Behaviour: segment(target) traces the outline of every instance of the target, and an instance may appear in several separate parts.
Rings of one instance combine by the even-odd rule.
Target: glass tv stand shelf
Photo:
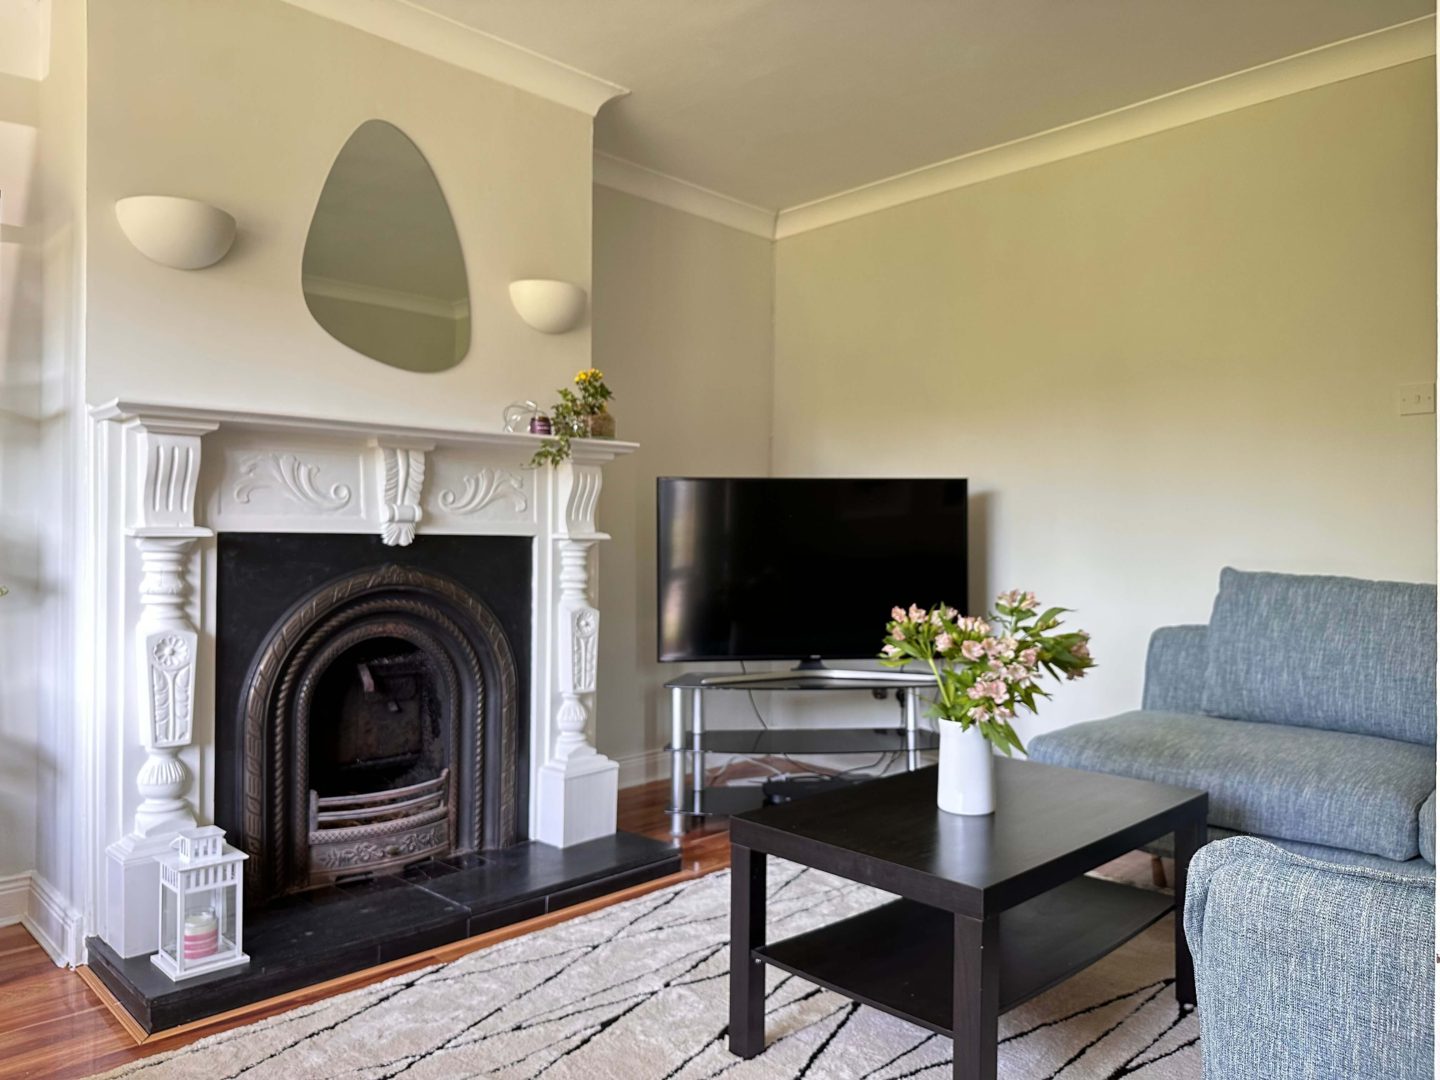
[[[907,771],[919,768],[921,751],[938,749],[938,735],[919,727],[919,690],[935,685],[931,678],[881,671],[872,678],[856,677],[857,672],[838,679],[833,674],[779,673],[761,678],[736,674],[734,681],[712,672],[688,672],[666,683],[671,703],[671,785],[670,814],[672,836],[681,837],[695,819],[736,814],[762,806],[764,795],[759,785],[707,787],[705,762],[706,754],[749,755],[807,754],[822,755],[904,753]],[[904,726],[858,727],[778,727],[706,730],[703,697],[708,693],[799,691],[866,692],[892,689],[904,704]]]

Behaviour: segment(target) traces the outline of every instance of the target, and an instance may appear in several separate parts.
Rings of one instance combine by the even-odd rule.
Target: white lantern
[[[176,981],[248,963],[249,958],[242,950],[242,865],[247,856],[224,842],[224,831],[215,825],[183,829],[172,844],[172,849],[158,856],[160,867],[160,950],[150,959],[169,978]]]

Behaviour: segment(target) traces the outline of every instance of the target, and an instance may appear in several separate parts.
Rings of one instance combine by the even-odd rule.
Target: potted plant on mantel
[[[557,465],[569,458],[571,438],[615,438],[615,421],[606,404],[614,395],[605,383],[603,373],[594,368],[578,371],[573,381],[579,393],[566,386],[558,390],[560,401],[549,410],[553,435],[544,442],[532,459],[532,466]]]
[[[1020,707],[1036,714],[1038,699],[1050,697],[1036,683],[1044,674],[1076,680],[1093,665],[1086,631],[1059,631],[1065,608],[1053,607],[1039,613],[1035,593],[1015,590],[999,595],[994,615],[962,617],[956,609],[942,604],[928,610],[915,606],[893,609],[880,659],[886,666],[898,668],[917,660],[929,666],[938,694],[928,713],[939,720],[940,750],[937,802],[941,810],[962,815],[984,815],[994,812],[994,746],[1008,754],[1025,749],[1011,723]]]

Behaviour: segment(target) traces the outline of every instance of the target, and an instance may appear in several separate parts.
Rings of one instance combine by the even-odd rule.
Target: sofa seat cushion
[[[1395,860],[1408,860],[1419,855],[1419,808],[1435,789],[1435,759],[1431,747],[1375,737],[1160,711],[1137,711],[1108,719],[1083,723],[1035,737],[1029,745],[1032,760],[1204,790],[1209,793],[1209,823],[1226,829],[1372,854]]]

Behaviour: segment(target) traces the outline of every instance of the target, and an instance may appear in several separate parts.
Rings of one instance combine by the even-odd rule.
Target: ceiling
[[[1435,0],[407,0],[407,2],[631,89],[631,94],[607,104],[596,121],[597,150],[770,210],[786,209],[920,167],[1050,129],[1261,64],[1433,13]]]

